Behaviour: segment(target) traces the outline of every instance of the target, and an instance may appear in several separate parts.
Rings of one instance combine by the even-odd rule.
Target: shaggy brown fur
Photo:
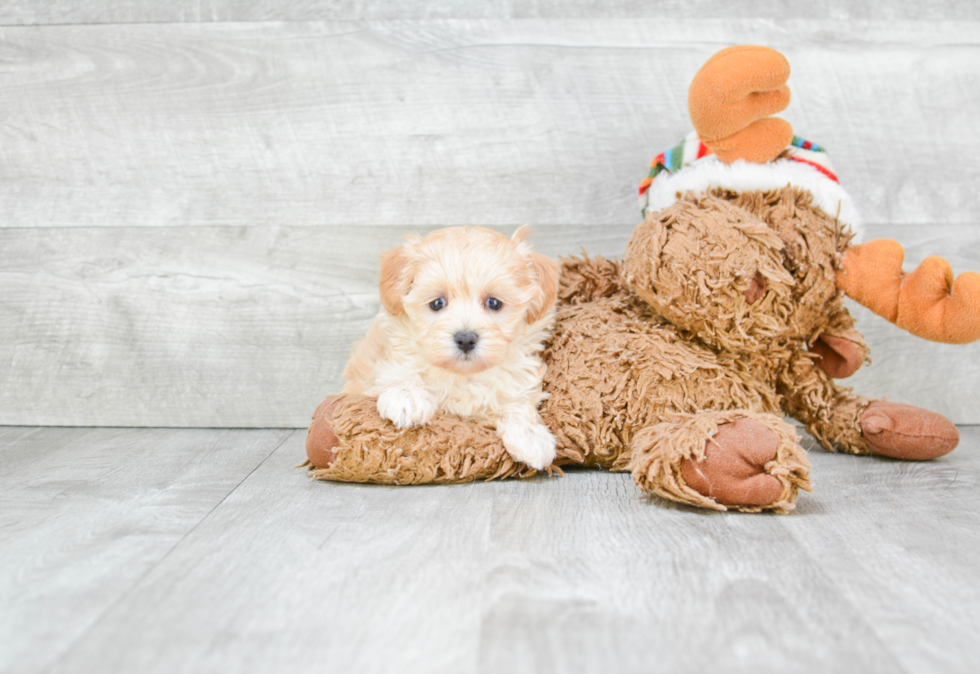
[[[826,330],[845,337],[866,353],[834,283],[840,255],[850,239],[835,220],[810,206],[809,193],[791,187],[768,193],[688,195],[664,211],[652,214],[634,231],[624,263],[586,256],[564,260],[556,329],[544,354],[548,367],[544,386],[550,394],[541,415],[559,440],[558,462],[632,471],[639,487],[670,499],[704,507],[724,509],[725,505],[688,487],[680,474],[683,460],[702,460],[708,441],[721,425],[744,416],[758,420],[778,438],[778,449],[764,470],[784,484],[779,498],[765,506],[743,506],[741,510],[790,510],[799,489],[809,489],[807,460],[792,428],[778,417],[784,411],[798,416],[827,448],[862,453],[870,451],[859,430],[858,417],[870,401],[849,395],[821,371],[805,347]],[[331,465],[312,470],[319,479],[400,484],[433,483],[535,474],[510,460],[490,424],[470,424],[444,415],[425,427],[401,431],[379,418],[370,398],[350,397],[338,401],[328,422],[339,440]]]

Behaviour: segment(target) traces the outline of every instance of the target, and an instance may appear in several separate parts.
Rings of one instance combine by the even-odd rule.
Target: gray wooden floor
[[[730,672],[975,672],[980,653],[976,635],[980,608],[980,427],[964,427],[962,447],[943,459],[921,464],[812,452],[815,494],[803,495],[791,516],[710,514],[640,496],[627,475],[580,470],[561,478],[416,488],[318,483],[293,467],[303,459],[304,430],[71,429],[0,427],[0,671],[7,672]]]

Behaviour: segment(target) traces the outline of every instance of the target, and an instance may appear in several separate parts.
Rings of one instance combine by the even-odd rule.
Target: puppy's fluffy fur
[[[423,238],[412,234],[403,246],[382,254],[380,290],[382,306],[365,339],[355,344],[345,374],[345,392],[376,396],[379,414],[401,428],[427,423],[438,409],[469,419],[493,421],[508,453],[538,470],[550,465],[555,455],[555,440],[536,410],[545,397],[541,385],[545,369],[539,353],[553,323],[558,281],[558,264],[532,251],[524,240],[530,231],[524,225],[510,238],[482,227],[455,227],[436,230]]]

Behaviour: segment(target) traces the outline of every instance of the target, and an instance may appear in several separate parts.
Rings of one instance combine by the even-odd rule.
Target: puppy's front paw
[[[504,423],[498,425],[498,434],[503,442],[505,448],[514,459],[538,470],[542,470],[549,466],[554,461],[556,454],[556,441],[553,435],[543,423],[537,421],[532,423]]]
[[[378,397],[377,408],[380,415],[393,423],[400,429],[426,424],[431,420],[436,410],[436,406],[427,392],[416,386],[385,388]]]

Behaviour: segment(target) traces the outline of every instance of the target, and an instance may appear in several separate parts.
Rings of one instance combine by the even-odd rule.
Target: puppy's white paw
[[[434,402],[427,392],[416,386],[386,387],[380,394],[377,401],[377,408],[380,415],[384,418],[391,421],[400,429],[426,424],[431,420],[437,408]]]
[[[498,424],[498,434],[503,442],[505,448],[515,460],[522,462],[535,469],[542,470],[549,466],[554,461],[556,454],[556,440],[550,431],[544,424],[537,420],[530,422],[526,420],[510,420]]]

